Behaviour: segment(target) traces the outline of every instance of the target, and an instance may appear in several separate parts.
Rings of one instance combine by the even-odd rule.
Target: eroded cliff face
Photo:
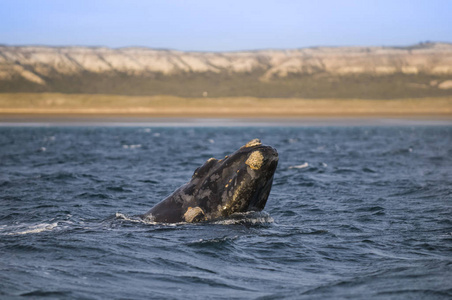
[[[142,48],[122,48],[118,49],[79,47],[0,46],[0,92],[41,91],[79,93],[148,94],[173,94],[181,96],[241,96],[322,97],[326,96],[334,97],[335,86],[351,84],[351,89],[360,90],[360,84],[364,84],[371,89],[367,92],[371,94],[381,85],[383,90],[390,89],[391,82],[399,82],[407,89],[418,90],[443,96],[450,93],[452,81],[452,44],[438,43],[427,43],[408,47],[326,47],[289,50],[271,50],[232,52],[188,52]],[[340,90],[347,90],[344,86],[336,87],[339,98],[343,94]],[[357,91],[357,97],[367,90]],[[327,95],[325,89],[332,91]]]

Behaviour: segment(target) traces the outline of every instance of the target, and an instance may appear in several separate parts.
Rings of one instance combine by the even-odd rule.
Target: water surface
[[[344,298],[405,299],[410,298],[451,299],[452,293],[452,126],[439,126],[243,127],[0,127],[0,298],[30,297],[103,299],[107,298],[262,299],[307,299]],[[245,215],[207,224],[147,224],[136,218],[188,180],[195,169],[210,157],[223,158],[254,137],[278,149],[280,159],[271,195],[263,213]]]

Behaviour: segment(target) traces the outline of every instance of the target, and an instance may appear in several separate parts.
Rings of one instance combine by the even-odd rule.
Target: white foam
[[[266,218],[255,218],[236,220],[238,219],[227,219],[219,221],[214,222],[214,224],[224,225],[228,225],[247,224],[253,224],[251,225],[261,224],[274,223],[274,219],[270,217]]]
[[[309,167],[309,164],[306,162],[300,165],[290,166],[289,169],[301,169]]]
[[[153,225],[162,224],[157,222],[156,222],[149,218],[143,218],[136,216],[134,216],[130,217],[124,214],[117,212],[116,211],[115,218],[117,219],[126,221],[130,222],[146,224]]]
[[[134,144],[130,145],[123,145],[123,148],[126,149],[135,149],[140,148],[143,146],[140,144]]]
[[[237,236],[227,237],[220,238],[206,239],[200,239],[197,241],[195,242],[200,243],[216,243],[231,240],[235,240],[239,238],[239,236],[235,235]]]
[[[213,222],[213,224],[227,225],[248,224],[256,225],[257,224],[263,224],[274,223],[274,219],[268,214],[264,212],[247,212],[243,213],[236,213],[232,215],[226,219],[224,219]]]
[[[211,222],[213,224],[225,225],[246,224],[261,224],[274,223],[274,219],[264,212],[247,212],[243,213],[236,213],[225,219],[220,220]],[[171,223],[155,222],[152,217],[150,218],[143,218],[135,216],[131,217],[118,212],[114,215],[116,219],[122,220],[130,222],[146,224],[151,225],[156,225],[175,226],[191,224],[201,224],[199,223],[186,223],[188,222]]]
[[[140,218],[133,218],[132,216],[132,218],[121,213],[116,212],[115,214],[115,218],[118,219],[134,222],[141,222],[144,221]]]
[[[54,136],[47,136],[49,137],[44,137],[44,139],[42,140],[47,141],[55,141],[56,137]]]
[[[58,226],[58,222],[53,222],[55,223],[43,223],[25,227],[27,228],[20,228],[23,230],[19,231],[16,231],[8,233],[5,234],[8,235],[20,235],[38,233],[46,231],[51,231],[57,227]]]
[[[134,216],[130,217],[121,213],[116,212],[115,217],[117,219],[126,221],[131,222],[144,224],[151,225],[157,225],[176,226],[185,224],[189,224],[185,222],[174,223],[171,223],[155,222],[151,216],[151,218],[145,217],[147,218],[143,218],[136,216]]]

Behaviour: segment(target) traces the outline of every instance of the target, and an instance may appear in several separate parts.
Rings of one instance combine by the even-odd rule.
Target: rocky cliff
[[[289,50],[271,50],[232,52],[188,52],[142,48],[122,48],[118,49],[81,47],[0,46],[0,92],[39,92],[94,93],[134,95],[150,95],[163,94],[192,97],[205,96],[234,96],[328,98],[365,98],[426,97],[452,95],[452,44],[440,43],[424,43],[409,47],[324,47]]]

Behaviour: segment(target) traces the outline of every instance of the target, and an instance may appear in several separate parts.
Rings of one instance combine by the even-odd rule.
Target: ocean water
[[[228,127],[38,127],[0,127],[0,298],[109,299],[422,299],[452,299],[452,126]],[[221,221],[199,224],[148,224],[137,218],[189,179],[196,168],[210,157],[223,158],[254,137],[278,149],[280,159],[271,193],[264,212],[239,215]]]

